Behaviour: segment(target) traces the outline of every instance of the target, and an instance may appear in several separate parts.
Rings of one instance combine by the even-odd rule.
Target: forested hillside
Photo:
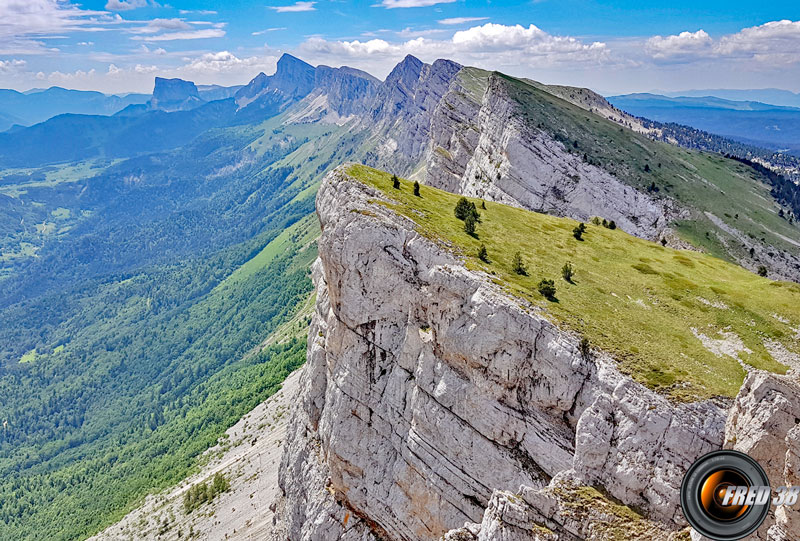
[[[183,148],[122,161],[95,161],[2,172],[0,198],[4,202],[0,294],[0,416],[6,422],[0,437],[0,537],[7,539],[77,539],[93,533],[149,491],[182,480],[200,455],[234,422],[277,389],[284,377],[304,360],[306,343],[295,339],[257,348],[268,336],[306,304],[311,291],[308,266],[317,257],[314,242],[318,229],[313,213],[314,184],[331,163],[338,142],[337,126],[282,126],[282,118],[249,126],[210,131]],[[310,140],[318,151],[308,157]]]

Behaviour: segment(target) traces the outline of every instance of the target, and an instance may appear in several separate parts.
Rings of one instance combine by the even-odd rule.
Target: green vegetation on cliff
[[[453,215],[460,196],[422,185],[421,197],[412,196],[411,181],[401,179],[401,190],[393,190],[389,174],[358,165],[348,168],[352,176],[383,191],[392,202],[389,207],[417,223],[419,231],[463,256],[469,269],[485,271],[499,286],[543,309],[554,322],[587,338],[592,345],[610,353],[620,362],[621,368],[640,382],[676,398],[687,399],[736,395],[746,372],[738,360],[722,352],[730,352],[747,365],[779,373],[788,370],[767,350],[782,351],[787,357],[799,350],[796,336],[800,325],[800,284],[768,280],[708,254],[673,249],[598,225],[589,224],[579,241],[572,235],[577,222],[495,203],[472,199],[481,210],[481,220],[474,237],[464,232],[463,223]],[[536,290],[541,280],[554,280],[558,292],[549,301]],[[514,255],[519,250],[527,271],[523,274],[514,271]],[[562,279],[562,270],[566,262],[572,263],[571,281]],[[488,264],[476,257],[483,244],[492,261]]]

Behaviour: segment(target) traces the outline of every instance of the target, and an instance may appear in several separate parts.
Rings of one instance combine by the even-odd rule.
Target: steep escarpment
[[[683,528],[678,507],[678,489],[683,474],[694,459],[723,443],[725,410],[714,402],[674,403],[621,373],[613,359],[601,352],[581,353],[577,336],[554,325],[541,310],[508,294],[484,273],[466,268],[447,248],[418,233],[412,222],[379,203],[384,195],[349,177],[342,168],[330,174],[318,194],[318,211],[323,230],[314,275],[317,288],[317,311],[310,331],[308,360],[300,384],[303,390],[289,430],[280,474],[287,536],[291,539],[435,539],[468,523],[479,523],[498,506],[496,492],[527,495],[531,502],[551,492],[568,494],[588,485],[599,485],[609,496],[641,511],[648,519],[626,508],[637,520],[658,520],[664,540]],[[581,537],[567,526],[567,504],[555,498],[547,520],[530,518],[545,530]]]
[[[569,152],[564,143],[555,139],[521,111],[518,104],[508,90],[508,82],[498,75],[488,76],[482,96],[477,100],[475,91],[470,92],[469,85],[475,85],[482,74],[473,72],[463,75],[439,105],[432,121],[433,142],[428,158],[427,181],[430,185],[455,192],[587,221],[593,216],[603,216],[613,220],[625,230],[644,238],[657,238],[681,212],[670,200],[658,200],[624,182],[603,168],[584,159],[577,153]]]
[[[368,103],[356,127],[370,131],[368,147],[361,157],[364,163],[409,176],[436,187],[534,210],[585,220],[597,214],[609,218],[629,232],[643,238],[666,241],[671,247],[692,246],[736,262],[755,272],[763,265],[772,277],[800,280],[800,233],[782,205],[770,194],[769,180],[756,171],[732,160],[682,149],[652,140],[661,134],[649,131],[590,90],[548,85],[439,61],[428,65],[408,56],[376,90],[376,98]]]

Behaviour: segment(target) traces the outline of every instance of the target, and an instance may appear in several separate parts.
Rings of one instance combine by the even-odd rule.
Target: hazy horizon
[[[496,70],[549,83],[589,87],[605,94],[714,88],[758,89],[771,88],[800,92],[800,6],[786,1],[758,5],[712,0],[699,7],[696,2],[677,0],[667,8],[651,2],[580,0],[537,0],[521,2],[481,2],[449,0],[294,1],[280,0],[219,2],[179,0],[165,4],[152,0],[33,0],[0,4],[0,87],[22,90],[55,86],[108,93],[151,92],[155,76],[184,78],[200,84],[243,85],[260,72],[273,73],[278,57],[285,51],[313,64],[361,68],[381,79],[408,53],[428,62],[444,57],[466,65]]]

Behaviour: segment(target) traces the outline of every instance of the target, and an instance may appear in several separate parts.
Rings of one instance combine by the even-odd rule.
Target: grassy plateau
[[[553,322],[588,339],[591,345],[608,352],[619,361],[621,369],[640,382],[677,400],[692,400],[717,396],[734,397],[745,377],[745,365],[782,374],[789,368],[776,360],[767,348],[778,348],[790,356],[797,351],[800,322],[800,284],[769,280],[708,254],[667,248],[632,236],[623,231],[589,223],[581,241],[573,236],[577,221],[532,212],[492,202],[470,199],[477,207],[481,218],[475,237],[464,232],[464,222],[456,218],[453,211],[460,196],[422,185],[419,197],[413,195],[411,181],[401,179],[401,189],[393,189],[390,174],[356,164],[347,171],[356,179],[379,189],[393,201],[388,207],[414,221],[420,233],[445,245],[463,257],[468,268],[484,272],[511,294],[542,308]],[[555,280],[556,297],[549,301],[538,292],[537,285],[543,279]],[[520,275],[512,269],[512,257],[519,250],[528,272]],[[569,261],[576,271],[571,283],[562,278],[562,267]],[[477,255],[482,243],[487,248],[489,263],[480,260]],[[731,351],[737,358],[720,352],[720,348]]]

